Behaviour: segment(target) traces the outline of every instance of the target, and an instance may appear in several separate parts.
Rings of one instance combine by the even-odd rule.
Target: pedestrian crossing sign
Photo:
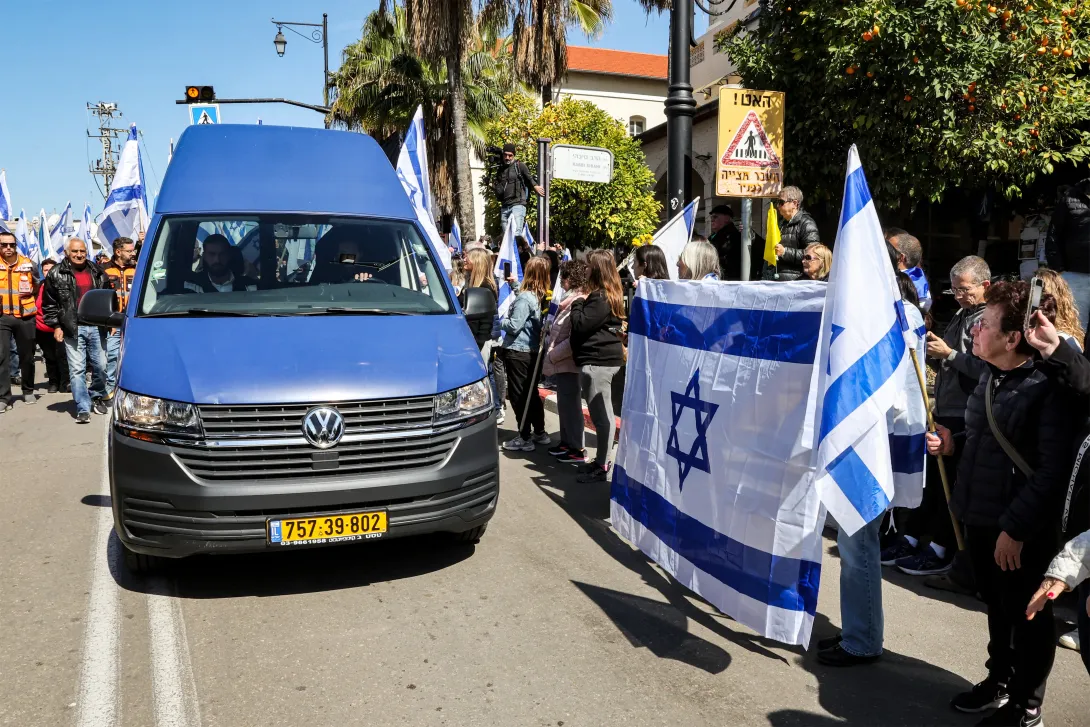
[[[726,197],[758,198],[778,196],[782,188],[784,171],[784,93],[723,87],[720,91],[719,111],[718,160],[716,175],[716,195]]]
[[[187,106],[190,111],[191,121],[191,125],[212,125],[220,123],[219,104],[192,104]]]

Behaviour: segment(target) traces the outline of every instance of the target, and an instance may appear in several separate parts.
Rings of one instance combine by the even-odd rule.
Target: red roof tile
[[[568,46],[568,71],[610,74],[667,80],[668,74],[668,59],[666,55],[639,53],[587,47]]]

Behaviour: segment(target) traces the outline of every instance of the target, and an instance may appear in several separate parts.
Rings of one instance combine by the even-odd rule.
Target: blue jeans
[[[510,217],[514,217],[514,229],[516,235],[522,235],[527,209],[526,204],[518,204],[508,207],[501,208],[501,228],[505,231]]]
[[[882,654],[884,625],[882,603],[882,571],[880,553],[880,532],[883,518],[879,517],[849,537],[841,529],[837,539],[841,563],[840,585],[842,632],[841,647],[850,654],[857,656],[876,656]]]
[[[77,413],[91,412],[93,400],[106,396],[106,370],[104,350],[104,330],[97,327],[80,325],[76,337],[68,337],[64,339],[70,374],[70,384],[73,398],[77,406]],[[86,373],[89,365],[92,373],[92,386],[89,392],[86,383]]]
[[[112,395],[117,385],[117,368],[119,360],[122,338],[119,328],[109,332],[106,337],[105,347],[106,361],[106,391],[108,395]]]

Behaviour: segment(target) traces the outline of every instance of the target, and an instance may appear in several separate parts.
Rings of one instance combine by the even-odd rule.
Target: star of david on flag
[[[720,405],[700,399],[700,370],[696,370],[683,393],[671,392],[672,422],[665,453],[677,460],[679,475],[679,489],[683,488],[685,480],[693,467],[705,473],[710,473],[707,436],[708,427]],[[697,433],[688,452],[684,451],[680,448],[677,428],[683,413],[691,409],[695,416]]]

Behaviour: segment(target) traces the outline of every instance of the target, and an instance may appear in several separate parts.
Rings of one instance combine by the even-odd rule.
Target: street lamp
[[[282,31],[286,28],[297,35],[316,44],[322,44],[324,53],[323,96],[324,106],[329,107],[329,99],[328,90],[329,86],[328,37],[328,17],[324,12],[322,23],[285,22],[285,21],[270,20],[277,28],[277,33],[274,39],[274,47],[279,57],[283,57],[286,50],[287,41]],[[300,33],[293,27],[302,27],[315,28],[308,34]]]

